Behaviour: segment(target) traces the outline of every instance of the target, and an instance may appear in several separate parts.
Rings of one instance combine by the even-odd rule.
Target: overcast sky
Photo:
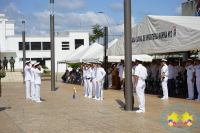
[[[102,26],[108,26],[106,19],[103,14],[98,14],[98,12],[104,12],[106,15],[110,24],[111,30],[115,27],[114,34],[117,35],[121,35],[124,29],[123,25],[124,21],[123,5],[123,0],[55,0],[55,32],[60,32],[58,33],[64,32],[70,30],[80,30],[80,22],[82,26],[82,30],[91,30],[91,26],[98,23]],[[8,18],[9,16],[9,20],[16,20],[15,27],[15,34],[21,34],[21,21],[24,20],[26,21],[26,34],[33,35],[48,35],[50,30],[50,0],[0,0],[0,11],[5,11]],[[181,15],[181,3],[188,1],[186,0],[132,0],[132,20],[133,26],[141,21],[145,16],[150,15],[169,15],[167,16]],[[122,26],[114,27],[118,24],[122,24]],[[111,34],[113,32],[108,32]]]

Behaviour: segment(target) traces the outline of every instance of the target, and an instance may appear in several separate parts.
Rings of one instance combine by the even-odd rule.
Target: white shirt
[[[93,71],[90,67],[88,70],[87,68],[86,74],[86,78],[92,78],[92,75]]]
[[[174,76],[175,73],[174,68],[170,63],[168,66],[168,79],[172,79],[176,76]]]
[[[103,81],[104,79],[104,77],[106,74],[105,70],[103,68],[99,67],[98,69],[97,67],[96,76],[97,81]]]
[[[83,66],[83,78],[86,78],[87,66],[85,71],[84,67]]]
[[[175,78],[180,75],[178,75],[179,73],[180,71],[181,73],[181,67],[179,66],[175,66],[174,69],[174,78]]]
[[[35,84],[41,84],[41,75],[43,72],[43,68],[40,69],[42,70],[38,70],[37,67],[34,72],[34,77],[35,77],[34,81],[35,79]]]
[[[163,72],[165,73],[164,77],[168,77],[168,66],[166,64],[162,67],[161,72],[161,77]]]
[[[25,80],[23,81],[27,81],[30,80],[31,82],[31,64],[28,66],[27,64],[24,69]]]
[[[187,71],[187,75],[188,77],[192,77],[194,72],[195,72],[193,65],[190,65],[186,67]]]
[[[196,65],[194,66],[195,72],[195,76],[198,77],[200,76],[200,65]]]
[[[136,88],[137,87],[144,87],[145,83],[145,81],[148,75],[147,74],[147,70],[143,65],[139,64],[136,68],[135,71],[135,75],[138,76],[138,80]]]
[[[34,73],[35,69],[35,68],[32,67],[31,70],[31,82],[34,83],[35,81]]]
[[[95,79],[96,79],[96,75],[97,67],[96,66],[91,70],[93,70],[92,73],[92,78]]]
[[[156,63],[154,66],[153,63],[151,67],[150,67],[152,75],[156,76],[157,74],[158,69]]]
[[[119,77],[122,77],[124,69],[122,64],[121,66],[119,62],[117,65],[117,67],[119,70]]]

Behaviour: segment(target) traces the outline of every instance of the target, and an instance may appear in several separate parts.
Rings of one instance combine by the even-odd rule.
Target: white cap
[[[35,66],[40,64],[40,62],[38,62],[34,64]]]
[[[167,62],[167,60],[166,59],[162,59],[161,62]]]
[[[97,62],[97,64],[103,64],[101,62]]]
[[[26,61],[26,63],[30,63],[32,61]]]
[[[144,60],[142,58],[138,57],[137,56],[136,60],[141,61],[143,62]]]
[[[91,65],[92,64],[88,62],[87,65]]]
[[[188,58],[189,59],[187,60],[192,62],[193,60]]]

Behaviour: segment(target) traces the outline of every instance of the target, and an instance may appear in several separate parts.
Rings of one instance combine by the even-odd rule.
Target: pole
[[[108,72],[108,55],[107,57],[106,52],[108,48],[108,27],[104,27],[104,68],[106,72],[105,80],[104,85],[104,89],[108,89],[108,74],[107,76]]]
[[[51,6],[50,21],[50,29],[51,43],[51,91],[55,91],[55,57],[54,42],[54,15],[53,11],[54,13],[53,8],[54,0],[50,0],[50,3],[52,7]]]
[[[25,40],[25,21],[22,21],[22,35],[23,49],[23,68],[25,67],[26,57],[26,53]],[[25,83],[24,78],[25,80],[25,74],[23,69],[23,83],[24,85]]]
[[[124,41],[125,39],[125,91],[125,110],[128,111],[132,111],[133,109],[133,102],[132,95],[133,97],[132,80],[132,45],[131,40],[132,36],[131,31],[131,0],[124,0],[124,18],[125,26],[124,24],[125,33],[124,37],[125,37]]]

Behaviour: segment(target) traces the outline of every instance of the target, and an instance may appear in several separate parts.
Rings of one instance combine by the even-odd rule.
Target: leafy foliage
[[[73,64],[69,64],[67,65],[75,70],[83,64],[79,63],[75,63]]]
[[[92,26],[93,34],[95,35],[90,35],[90,42],[91,42],[95,43],[97,39],[99,44],[99,39],[104,36],[103,28],[101,28],[101,26],[97,23],[96,25]]]

